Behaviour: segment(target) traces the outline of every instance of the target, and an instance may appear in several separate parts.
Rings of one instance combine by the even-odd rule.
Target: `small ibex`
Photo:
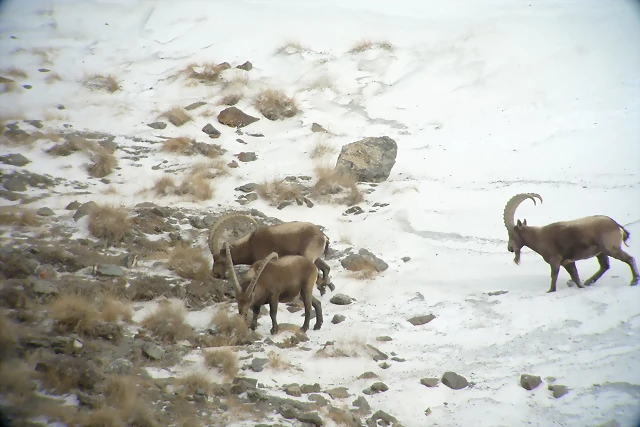
[[[208,242],[213,258],[212,275],[217,278],[222,278],[232,264],[228,262],[222,249],[218,249],[222,234],[226,230],[224,226],[237,221],[245,220],[253,224],[256,229],[231,244],[230,249],[234,264],[251,265],[257,261],[265,259],[271,252],[275,252],[281,257],[288,255],[301,255],[311,260],[322,273],[322,279],[318,275],[317,286],[322,296],[325,294],[327,285],[332,292],[336,288],[329,280],[330,266],[320,257],[327,254],[329,239],[317,225],[307,222],[288,222],[271,226],[259,227],[256,221],[249,216],[240,214],[229,214],[222,217],[211,227]]]
[[[626,229],[608,216],[597,215],[566,221],[557,222],[542,226],[528,226],[526,220],[514,222],[515,211],[521,202],[529,198],[536,204],[536,197],[542,202],[541,196],[535,193],[522,193],[514,196],[508,201],[504,209],[504,223],[508,231],[509,240],[508,245],[508,250],[515,253],[514,262],[519,265],[521,248],[525,246],[539,254],[551,266],[551,286],[548,292],[555,292],[557,279],[560,267],[564,267],[569,274],[573,282],[580,288],[584,287],[581,283],[576,266],[575,261],[597,257],[600,267],[594,275],[585,281],[584,285],[588,286],[596,282],[609,268],[609,256],[619,260],[629,265],[632,274],[631,287],[638,284],[638,272],[634,258],[625,252],[620,246],[629,238],[630,234]]]
[[[290,255],[279,258],[276,252],[272,252],[263,260],[254,262],[239,284],[234,268],[228,243],[224,241],[222,249],[228,258],[237,301],[239,313],[246,318],[250,307],[253,311],[252,330],[256,329],[261,306],[269,304],[272,323],[271,334],[275,334],[280,330],[276,320],[278,302],[292,302],[298,295],[302,299],[305,309],[305,318],[301,330],[304,334],[308,330],[311,316],[311,307],[315,309],[316,322],[313,330],[319,330],[323,324],[323,320],[321,303],[312,294],[318,275],[318,271],[314,263],[306,257],[297,255]]]

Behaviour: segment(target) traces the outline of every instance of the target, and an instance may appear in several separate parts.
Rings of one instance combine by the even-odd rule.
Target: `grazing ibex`
[[[322,273],[322,280],[318,275],[317,286],[322,296],[326,293],[326,285],[334,292],[335,287],[329,280],[330,266],[319,257],[327,254],[329,239],[320,229],[317,225],[307,222],[289,222],[271,226],[259,227],[256,221],[249,216],[240,214],[229,214],[222,217],[211,227],[208,242],[213,258],[212,275],[217,278],[222,278],[231,265],[219,247],[219,242],[226,225],[238,221],[245,220],[254,225],[255,230],[232,243],[230,247],[233,263],[237,264],[251,265],[257,261],[265,259],[271,252],[275,252],[281,257],[288,255],[301,255],[311,260]]]
[[[514,262],[519,265],[521,247],[526,246],[538,254],[551,266],[551,286],[548,292],[556,292],[556,284],[560,266],[564,267],[571,277],[572,281],[580,288],[585,287],[581,284],[575,261],[597,257],[600,268],[594,275],[585,281],[584,285],[588,286],[596,282],[609,268],[609,256],[624,262],[630,266],[632,275],[631,286],[638,284],[638,272],[634,258],[622,250],[621,245],[629,238],[630,234],[625,228],[609,217],[602,215],[597,215],[566,221],[557,222],[542,226],[528,226],[526,220],[514,222],[515,211],[521,202],[529,198],[536,204],[536,197],[542,202],[541,196],[535,193],[522,193],[514,196],[508,201],[504,209],[504,223],[508,231],[509,240],[508,245],[508,250],[515,253]]]
[[[305,318],[301,330],[304,334],[308,330],[312,306],[315,310],[316,320],[313,330],[319,330],[323,322],[321,303],[312,294],[318,275],[318,271],[314,263],[304,256],[292,255],[279,258],[276,252],[270,253],[265,259],[253,263],[251,267],[242,280],[242,285],[239,283],[233,267],[233,262],[228,243],[224,241],[223,248],[229,263],[237,300],[239,313],[246,318],[249,307],[253,312],[253,319],[251,323],[251,329],[256,329],[261,306],[269,303],[272,323],[271,334],[275,334],[280,330],[276,320],[278,302],[292,302],[298,295],[302,299],[305,309]]]

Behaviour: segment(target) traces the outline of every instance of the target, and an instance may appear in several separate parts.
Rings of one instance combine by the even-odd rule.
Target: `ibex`
[[[312,306],[315,310],[316,320],[313,330],[319,330],[323,322],[321,303],[312,294],[318,275],[318,271],[314,263],[306,257],[297,255],[290,255],[279,258],[276,252],[272,252],[263,260],[255,262],[243,278],[241,285],[236,276],[228,243],[224,241],[223,248],[229,263],[238,305],[239,314],[246,318],[249,307],[253,312],[253,319],[251,323],[251,329],[256,329],[261,306],[269,303],[272,323],[271,334],[275,334],[280,330],[276,320],[278,302],[292,302],[298,295],[302,299],[305,309],[305,318],[301,330],[304,334],[308,330]]]
[[[526,246],[538,254],[551,266],[551,285],[548,292],[555,292],[558,273],[561,266],[565,268],[574,283],[580,288],[584,287],[581,283],[576,266],[575,261],[597,257],[600,268],[594,275],[585,281],[584,285],[588,286],[596,282],[609,268],[609,256],[617,259],[629,265],[632,275],[631,286],[638,284],[638,272],[634,258],[625,252],[620,246],[629,238],[630,234],[625,228],[609,217],[602,215],[595,215],[567,221],[556,222],[543,226],[528,226],[526,220],[514,222],[515,211],[522,201],[530,199],[536,204],[536,197],[542,202],[541,196],[535,193],[522,193],[514,196],[508,201],[504,209],[504,223],[508,231],[508,250],[515,253],[514,262],[519,265],[521,247]]]
[[[217,278],[223,278],[230,265],[222,250],[218,249],[221,236],[224,231],[224,226],[236,221],[245,220],[254,225],[255,230],[239,239],[229,246],[234,265],[244,264],[249,265],[266,258],[271,252],[275,252],[281,257],[288,255],[299,255],[307,258],[314,263],[322,273],[322,280],[318,275],[317,286],[322,296],[326,293],[326,285],[334,292],[335,287],[329,280],[330,266],[319,257],[327,254],[329,239],[315,224],[307,222],[291,222],[270,226],[259,227],[256,221],[249,216],[240,214],[229,214],[222,217],[211,227],[208,242],[213,258],[212,275]]]

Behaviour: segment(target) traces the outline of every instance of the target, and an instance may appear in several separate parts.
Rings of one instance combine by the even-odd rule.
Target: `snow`
[[[101,194],[109,185],[90,179],[89,195],[61,194],[35,201],[33,207],[49,206],[76,228],[76,237],[87,237],[85,219],[74,224],[64,207],[72,200],[84,202],[98,197],[131,206],[143,201],[201,210],[202,215],[236,205],[234,188],[244,183],[313,173],[312,148],[320,138],[337,149],[324,163],[333,164],[341,146],[368,136],[388,135],[398,143],[397,161],[388,180],[366,196],[363,215],[343,217],[344,207],[317,203],[314,208],[291,206],[279,211],[259,199],[248,206],[280,219],[309,221],[324,225],[335,249],[349,246],[337,241],[345,236],[355,248],[365,247],[389,263],[389,269],[372,280],[355,280],[335,261],[330,262],[335,290],[357,299],[348,307],[329,304],[330,293],[321,298],[325,321],[321,331],[308,331],[310,351],[272,349],[302,370],[248,372],[278,395],[281,384],[295,382],[347,387],[354,396],[340,403],[349,404],[371,381],[356,378],[367,370],[375,371],[390,390],[368,397],[372,408],[385,410],[409,427],[428,425],[531,426],[594,426],[614,418],[623,426],[632,426],[639,416],[640,358],[638,287],[629,287],[630,269],[617,260],[595,286],[584,290],[563,285],[569,277],[561,270],[557,292],[549,295],[549,267],[539,256],[525,249],[520,267],[513,264],[502,222],[502,206],[516,192],[539,192],[543,204],[522,203],[517,215],[535,225],[594,214],[610,215],[632,232],[627,251],[639,260],[640,210],[640,8],[631,0],[535,1],[479,0],[315,1],[186,0],[179,2],[71,0],[4,1],[0,9],[0,53],[4,67],[13,66],[30,72],[24,82],[34,88],[0,95],[0,115],[7,119],[44,119],[47,131],[71,122],[75,128],[114,133],[119,146],[141,145],[155,148],[139,161],[125,160],[123,149],[116,152],[122,169],[111,178],[119,194]],[[187,135],[200,139],[207,120],[223,133],[217,142],[227,149],[226,162],[238,151],[256,151],[258,159],[217,180],[215,198],[197,203],[173,196],[160,198],[143,191],[165,172],[150,169],[164,160],[187,167],[198,160],[160,152],[158,144],[134,143],[123,135],[161,142],[163,137]],[[242,137],[248,145],[237,144],[235,131],[217,123],[219,86],[189,86],[174,76],[191,62],[226,61],[234,66],[248,60],[255,64],[249,75],[245,98],[236,106],[255,117],[262,117],[249,100],[263,86],[277,87],[296,97],[302,111],[295,118],[273,122],[263,118],[243,130],[266,138]],[[55,159],[43,152],[52,142],[1,149],[21,153],[33,161],[24,170],[86,182],[83,153]],[[315,352],[329,341],[367,343],[406,359],[383,371],[364,351],[359,358],[320,358]],[[203,100],[215,114],[210,118],[199,117],[181,127],[156,131],[146,126],[168,108]],[[463,390],[422,387],[420,377],[439,377],[451,369],[476,384]],[[99,72],[119,76],[123,90],[111,94],[81,87],[83,76]],[[355,54],[346,52],[361,39],[389,40],[395,51],[377,49]],[[186,316],[196,328],[206,328],[216,308],[208,308]],[[544,384],[530,392],[519,387],[519,376],[524,373],[542,376]],[[547,389],[551,376],[571,391],[556,401]],[[595,258],[576,264],[584,280],[598,268]],[[428,312],[438,316],[431,323],[415,327],[406,319]],[[289,40],[307,48],[288,56],[274,52]],[[301,324],[300,313],[289,314],[281,303],[277,321]],[[39,66],[60,74],[62,81],[46,85]],[[270,319],[262,316],[257,332],[269,338]],[[311,123],[322,123],[333,135],[311,134]],[[202,371],[200,348],[188,358]],[[348,320],[335,326],[330,321],[334,314],[344,314]],[[137,321],[157,305],[154,301],[134,316]],[[374,202],[390,203],[374,213],[368,211]],[[380,335],[392,336],[392,342],[375,341]],[[507,289],[508,293],[495,297],[486,293]],[[285,331],[273,339],[280,341],[291,334]],[[159,369],[152,376],[172,375]],[[219,382],[218,372],[207,373]]]

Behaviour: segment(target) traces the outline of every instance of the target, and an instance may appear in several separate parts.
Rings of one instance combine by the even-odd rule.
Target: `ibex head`
[[[515,213],[517,208],[521,202],[527,199],[531,199],[536,204],[535,198],[538,198],[542,204],[542,197],[535,193],[521,193],[512,197],[507,203],[504,209],[503,217],[505,226],[507,229],[509,238],[507,248],[509,252],[515,253],[514,260],[515,264],[519,264],[521,248],[525,245],[525,243],[521,236],[521,231],[527,227],[526,218],[522,223],[519,219],[515,224]]]

